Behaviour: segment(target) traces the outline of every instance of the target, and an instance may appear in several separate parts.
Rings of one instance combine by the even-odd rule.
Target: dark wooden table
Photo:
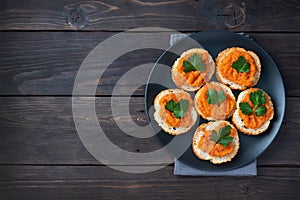
[[[245,198],[256,199],[300,199],[300,193],[300,91],[299,87],[300,67],[299,61],[300,51],[300,2],[295,0],[285,1],[274,0],[270,1],[180,0],[161,1],[155,0],[85,1],[63,0],[48,1],[30,0],[2,0],[0,4],[0,130],[0,199],[140,199],[160,198],[169,199],[202,199],[206,198],[237,199]],[[120,172],[102,164],[89,153],[82,143],[76,131],[72,113],[72,90],[77,71],[89,52],[101,42],[116,34],[128,29],[153,26],[167,28],[186,33],[191,33],[206,30],[227,30],[235,32],[243,32],[249,35],[271,55],[281,71],[286,89],[286,114],[279,133],[271,145],[258,159],[258,176],[252,177],[182,177],[173,175],[173,164],[154,172],[139,174]],[[115,144],[128,151],[140,153],[152,151],[160,147],[155,138],[139,139],[124,134],[116,125],[109,106],[111,101],[113,88],[123,74],[138,65],[154,62],[163,52],[149,48],[146,52],[142,50],[134,51],[122,56],[110,65],[98,85],[96,93],[96,107],[98,111],[98,120],[106,134]],[[120,121],[131,118],[141,126],[148,124],[144,108],[144,85],[136,90],[131,99],[130,116],[118,116]],[[166,164],[158,160],[144,165],[162,165]],[[87,95],[81,98],[95,98]],[[121,96],[130,96],[126,92]]]

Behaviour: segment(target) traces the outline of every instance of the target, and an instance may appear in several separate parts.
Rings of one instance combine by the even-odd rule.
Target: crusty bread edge
[[[274,115],[274,109],[273,104],[271,100],[271,98],[266,92],[261,89],[264,93],[267,99],[266,103],[269,104],[273,111],[268,121],[265,122],[261,127],[256,129],[248,128],[245,127],[242,120],[239,116],[239,104],[248,93],[254,91],[252,90],[257,88],[250,88],[240,93],[238,97],[237,102],[236,109],[233,115],[232,120],[233,124],[235,125],[238,130],[245,134],[250,135],[258,135],[266,131],[268,128],[270,124],[270,121],[273,119]]]
[[[217,120],[219,121],[209,122],[205,124],[201,124],[196,130],[194,134],[192,145],[192,148],[195,155],[200,159],[205,160],[209,160],[214,164],[219,164],[231,161],[236,155],[239,149],[240,145],[239,141],[238,132],[236,135],[233,139],[234,149],[229,155],[221,157],[215,157],[210,155],[206,152],[202,151],[198,146],[198,144],[203,134],[203,131],[200,130],[204,129],[208,130],[206,131],[212,130],[216,127],[221,123],[225,122],[233,128],[235,129],[235,127],[227,121],[221,120]]]
[[[255,63],[258,69],[255,75],[255,80],[254,78],[253,82],[251,86],[248,86],[251,87],[255,86],[258,82],[260,78],[261,72],[261,65],[260,60],[256,53],[255,53],[252,51],[247,51],[243,48],[237,47],[230,47],[232,48],[228,48],[219,53],[216,59],[216,78],[221,82],[224,84],[228,85],[231,89],[244,90],[248,88],[248,87],[244,86],[237,84],[227,79],[221,74],[219,70],[220,66],[220,63],[224,57],[225,58],[228,55],[234,50],[236,50],[249,53],[254,59],[255,61]]]
[[[194,98],[194,106],[198,114],[203,118],[207,120],[220,120],[210,116],[204,116],[202,111],[199,109],[198,102],[199,97],[200,99],[200,95],[202,91],[201,89],[199,90],[198,90]],[[236,99],[234,95],[229,87],[221,83],[217,82],[208,82],[210,83],[205,83],[207,84],[220,86],[226,93],[227,94],[236,102]],[[225,118],[226,119],[232,116],[236,108],[234,107],[231,111]]]
[[[193,120],[191,124],[187,127],[171,127],[166,124],[164,120],[160,115],[160,112],[161,106],[159,103],[161,98],[166,95],[170,93],[174,93],[175,94],[180,95],[180,93],[185,93],[189,95],[190,97],[190,94],[181,89],[169,89],[162,91],[155,97],[154,102],[154,107],[155,111],[154,114],[154,118],[155,120],[162,129],[166,132],[172,135],[177,135],[185,133],[189,131],[193,126],[196,122],[198,117],[193,105],[193,102],[190,106],[192,107],[191,112],[191,116]]]
[[[181,58],[182,57],[190,54],[197,53],[195,54],[200,53],[198,54],[207,53],[208,55],[208,61],[210,70],[209,75],[209,80],[206,81],[210,81],[211,78],[215,71],[215,65],[214,61],[212,57],[207,50],[199,48],[192,48],[194,49],[190,49],[182,53],[180,57],[174,62],[171,72],[172,76],[171,76],[173,81],[177,87],[182,89],[186,91],[191,91],[189,92],[195,91],[201,88],[202,85],[206,83],[205,82],[201,85],[197,86],[181,85],[181,87],[177,82],[176,76],[177,77],[181,77],[181,75],[182,74],[178,73],[179,62]]]

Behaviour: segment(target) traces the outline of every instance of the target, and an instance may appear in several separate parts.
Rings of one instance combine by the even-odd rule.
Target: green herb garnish
[[[197,71],[197,70],[202,72],[206,70],[206,63],[203,63],[202,56],[201,58],[198,54],[194,54],[187,60],[189,61],[183,61],[184,72],[186,73],[192,71]]]
[[[245,73],[249,72],[250,66],[250,65],[245,59],[243,56],[241,56],[234,62],[233,62],[231,67],[235,69],[239,72],[247,72]]]
[[[249,103],[245,102],[241,102],[239,105],[240,109],[243,113],[244,114],[246,114],[247,115],[252,113],[253,112],[251,106],[250,107]]]
[[[266,98],[262,90],[258,90],[258,91],[250,93],[250,100],[254,105],[254,107],[252,109],[249,103],[245,102],[243,102],[239,103],[239,107],[243,114],[250,115],[248,114],[255,113],[256,116],[263,116],[267,111],[266,107],[262,104],[265,104],[266,102]]]
[[[210,140],[216,142],[218,144],[220,144],[224,146],[228,146],[233,139],[234,138],[230,136],[230,133],[231,129],[230,125],[228,125],[224,127],[219,129],[219,134],[214,130],[212,130],[212,134]]]
[[[222,90],[218,91],[217,91],[213,89],[209,89],[207,93],[206,92],[207,98],[207,102],[210,104],[219,104],[225,100],[226,98],[226,96]]]
[[[256,106],[262,105],[266,103],[266,99],[262,90],[259,90],[255,92],[251,92],[250,95],[250,101]]]
[[[256,108],[255,111],[254,111],[257,116],[263,116],[267,111],[266,107],[264,106],[260,106]]]
[[[189,105],[190,105],[188,100],[181,100],[177,103],[173,100],[171,100],[166,103],[165,108],[171,112],[175,114],[173,115],[177,118],[183,118],[186,113],[188,109]]]

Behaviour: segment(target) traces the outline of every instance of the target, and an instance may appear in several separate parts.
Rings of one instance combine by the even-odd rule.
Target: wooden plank
[[[92,1],[81,1],[75,2],[71,0],[58,0],[40,3],[38,0],[28,0],[25,5],[21,0],[7,0],[0,3],[0,30],[95,30],[116,31],[125,30],[133,28],[154,26],[159,27],[164,27],[181,31],[195,31],[217,29],[222,29],[226,28],[239,31],[299,31],[299,2],[291,0],[283,2],[278,0],[274,1],[269,1],[255,2],[248,0],[242,2],[235,0],[225,2],[220,0],[210,1],[188,1],[190,0],[154,1],[131,0],[113,1],[106,0]]]
[[[0,102],[6,105],[0,108],[0,133],[1,135],[0,148],[1,153],[0,158],[0,163],[28,164],[32,163],[41,164],[102,164],[90,155],[83,145],[77,133],[73,120],[71,98],[55,97],[1,97]],[[122,148],[114,153],[119,155],[122,150],[138,153],[150,152],[160,148],[161,146],[153,136],[147,139],[135,138],[126,134],[117,126],[111,112],[111,98],[100,97],[96,99],[97,116],[103,131],[112,142]],[[135,98],[130,102],[136,106],[131,106],[131,116],[123,115],[116,116],[117,120],[124,123],[132,119],[139,125],[144,126],[147,122],[144,110],[143,98]],[[172,157],[162,157],[161,160],[154,160],[155,164],[165,163],[170,161]],[[126,107],[126,100],[117,100],[117,104]],[[93,120],[93,116],[86,116],[87,121]],[[148,162],[139,164],[153,164],[152,159]],[[82,98],[83,104],[89,98]],[[92,126],[88,128],[94,129],[98,127]],[[152,130],[146,129],[150,132]]]
[[[300,168],[275,168],[269,167],[263,168],[259,168],[258,172],[259,176],[251,177],[179,177],[173,175],[173,166],[169,166],[158,171],[142,174],[123,173],[103,166],[0,166],[0,191],[3,199],[79,199],[87,198],[88,199],[192,199],[199,199],[200,195],[209,199],[297,199],[300,195],[299,187],[300,181]],[[221,183],[231,183],[229,184],[219,184]]]
[[[91,164],[102,165],[98,161],[89,154],[81,142],[75,128],[72,113],[71,98],[67,97],[0,97],[0,133],[1,137],[0,144],[0,164]],[[281,128],[276,138],[266,151],[259,157],[258,164],[262,166],[276,165],[277,166],[283,165],[298,166],[300,163],[298,152],[298,142],[300,139],[299,129],[300,129],[299,117],[300,111],[300,98],[287,98],[287,105],[285,118]],[[98,97],[96,100],[96,107],[98,120],[104,132],[110,140],[121,148],[127,151],[141,153],[154,151],[161,147],[157,140],[153,137],[145,139],[132,137],[124,133],[116,124],[112,115],[111,108],[111,98],[107,97]],[[147,125],[146,115],[144,111],[144,101],[143,97],[131,98],[130,105],[130,112],[131,116],[124,114],[117,115],[117,120],[122,123],[126,123],[131,119],[141,126]],[[155,164],[158,165],[165,164],[172,160],[171,157],[162,156],[156,160],[148,160],[139,164],[146,165]],[[118,105],[126,107],[126,99],[120,98],[117,102]],[[81,99],[83,103],[89,98],[83,96]],[[88,121],[94,117],[87,115],[86,120]],[[98,126],[90,125],[90,129],[94,129]],[[150,129],[144,128],[144,131],[151,131]],[[119,149],[115,154],[120,153]],[[113,160],[110,164],[114,164]]]
[[[75,79],[80,66],[88,54],[101,42],[117,33],[92,33],[88,32],[84,33],[60,32],[26,32],[22,33],[6,32],[0,32],[0,46],[3,47],[0,51],[0,95],[71,95]],[[163,52],[162,50],[145,49],[131,52],[121,56],[110,65],[106,62],[113,56],[107,51],[107,59],[103,59],[103,66],[109,66],[102,75],[101,80],[94,78],[90,78],[89,74],[93,74],[95,70],[100,70],[105,67],[92,68],[87,71],[89,78],[84,83],[81,90],[84,91],[88,87],[90,82],[98,82],[97,95],[110,95],[114,88],[114,86],[124,73],[137,66],[148,63],[154,63]],[[169,34],[161,34],[162,40],[166,41],[167,46],[169,43]],[[144,88],[140,88],[135,92],[144,95]],[[124,89],[124,94],[128,94],[128,89],[125,84]],[[145,74],[144,81],[146,83],[147,77]]]
[[[300,77],[300,67],[297,63],[297,58],[296,54],[300,54],[300,41],[295,34],[279,34],[273,38],[273,34],[250,34],[251,37],[253,37],[254,41],[267,51],[267,53],[272,57],[274,61],[277,65],[282,75],[285,86],[287,96],[299,96],[300,92],[298,88],[297,77]],[[284,40],[288,37],[289,38],[285,45],[290,45],[294,46],[293,48],[283,47]],[[289,64],[289,67],[285,66]]]
[[[0,71],[0,95],[71,95],[76,75],[81,64],[90,51],[101,42],[116,33],[72,32],[0,32]],[[260,34],[250,33],[248,34],[271,55],[282,73],[286,86],[287,96],[300,96],[300,90],[298,86],[298,78],[300,74],[298,59],[300,48],[299,34]],[[96,95],[111,95],[115,85],[120,78],[127,72],[135,67],[143,64],[155,62],[162,53],[160,50],[148,49],[144,50],[139,50],[128,53],[113,62],[106,70],[98,83]],[[138,86],[133,84],[125,84],[121,90],[123,95],[130,95],[129,88]],[[134,93],[138,95],[144,95],[144,87],[139,87]],[[163,37],[163,41],[169,42],[168,33]],[[89,85],[89,81],[98,81],[93,79],[89,79],[82,85]],[[142,80],[146,83],[147,77],[146,73]],[[83,86],[83,92],[86,88]]]

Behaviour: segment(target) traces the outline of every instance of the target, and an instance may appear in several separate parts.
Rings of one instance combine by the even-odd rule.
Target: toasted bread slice
[[[258,88],[250,88],[240,93],[237,100],[237,108],[234,113],[232,119],[233,124],[235,125],[237,129],[241,131],[243,133],[249,135],[258,135],[264,132],[269,128],[270,122],[273,118],[274,114],[274,109],[273,104],[271,100],[271,97],[264,91]],[[267,109],[266,113],[262,116],[256,116],[255,112],[248,115],[244,114],[240,109],[239,104],[242,102],[249,102],[249,105],[253,106],[250,101],[249,99],[249,95],[253,92],[257,91],[259,90],[263,91],[264,95],[266,98],[266,102],[264,105]]]
[[[231,117],[236,107],[236,101],[235,97],[230,88],[225,85],[221,83],[215,82],[209,82],[211,83],[207,83],[199,90],[197,92],[194,99],[194,105],[197,112],[202,118],[209,120],[222,120]],[[216,90],[214,91],[218,92],[222,91],[223,93],[226,97],[223,101],[218,104],[213,103],[208,101],[209,96],[207,94],[210,89]]]
[[[203,124],[200,125],[196,130],[194,134],[192,146],[193,151],[195,155],[199,158],[203,160],[209,160],[214,164],[219,164],[231,161],[236,155],[239,149],[240,144],[238,134],[236,129],[233,125],[226,121],[220,120],[221,121],[216,121]],[[230,136],[233,137],[231,144],[228,145],[228,147],[225,147],[220,144],[216,144],[215,142],[211,141],[211,135],[213,130],[219,133],[220,128],[227,126],[228,124],[231,128],[230,132]],[[229,147],[232,150],[227,153],[222,153],[228,150]],[[201,139],[205,141],[201,143]],[[217,151],[218,156],[214,151]],[[205,145],[206,146],[201,146],[201,145]]]
[[[214,73],[215,69],[215,64],[213,59],[209,53],[205,49],[197,48],[193,48],[182,53],[180,57],[173,63],[171,74],[172,72],[172,79],[176,86],[184,90],[189,91],[195,91],[199,89],[204,84],[210,81],[211,78]],[[184,61],[187,61],[195,54],[201,57],[202,61],[202,63],[206,65],[204,71],[198,71],[198,70],[185,73],[183,65]]]
[[[160,127],[166,132],[172,135],[176,135],[180,134],[185,133],[190,130],[197,120],[197,114],[193,106],[193,101],[189,93],[186,92],[180,89],[166,89],[168,90],[161,91],[156,97],[154,101],[154,107],[155,111],[154,114],[154,118]],[[173,113],[166,109],[166,104],[168,100],[173,100],[177,103],[181,100],[188,100],[189,102],[189,107],[186,114],[181,118],[176,118]]]
[[[248,88],[252,87],[256,85],[260,78],[261,70],[261,65],[259,57],[252,51],[248,51],[243,48],[235,47],[231,47],[233,48],[228,48],[219,53],[216,59],[216,78],[224,84],[228,85],[231,89],[244,90]],[[246,62],[250,64],[249,72],[240,72],[235,69],[231,67],[234,62],[237,61],[240,56],[243,56],[246,60]]]

